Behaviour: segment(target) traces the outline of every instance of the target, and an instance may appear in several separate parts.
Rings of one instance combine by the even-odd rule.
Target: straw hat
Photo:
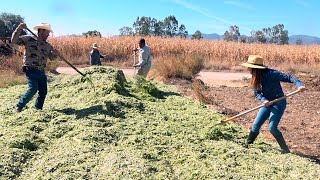
[[[265,69],[268,67],[264,65],[263,64],[263,58],[261,56],[257,55],[250,55],[248,58],[247,62],[242,64],[242,66],[248,67],[250,68]]]
[[[99,47],[97,43],[93,43],[92,48],[96,49],[101,47],[100,46]]]
[[[52,28],[51,30],[51,25],[47,23],[42,23],[38,25],[33,28],[34,30],[38,31],[38,29],[44,29],[50,31],[52,34],[53,32]]]

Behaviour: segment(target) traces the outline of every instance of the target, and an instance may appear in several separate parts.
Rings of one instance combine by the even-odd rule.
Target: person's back
[[[90,52],[90,65],[101,65],[100,56],[100,54],[98,50],[96,49],[92,49]]]
[[[101,55],[98,49],[99,47],[95,42],[92,46],[92,50],[91,50],[89,55],[90,59],[89,62],[90,60],[90,65],[101,65],[101,61],[100,58],[104,58],[105,57]]]

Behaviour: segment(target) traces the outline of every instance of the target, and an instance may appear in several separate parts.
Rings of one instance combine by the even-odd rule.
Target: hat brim
[[[261,69],[265,69],[268,67],[261,65],[256,65],[248,63],[244,63],[240,65],[251,68]]]
[[[50,31],[52,34],[53,32],[53,30],[45,26],[35,26],[33,29],[37,31],[39,30],[37,29],[44,29]]]

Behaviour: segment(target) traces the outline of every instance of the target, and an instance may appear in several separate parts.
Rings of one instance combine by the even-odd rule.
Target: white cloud
[[[247,9],[250,10],[254,10],[254,9],[251,5],[244,3],[243,3],[239,1],[224,1],[224,4],[235,6],[241,8]]]
[[[309,8],[311,7],[310,3],[305,0],[296,0],[296,3],[304,7]]]
[[[232,22],[220,17],[210,14],[208,10],[199,6],[195,5],[191,3],[189,3],[183,0],[173,0],[176,4],[180,5],[188,9],[198,13],[202,15],[211,19],[213,19],[221,23],[231,26],[236,24]],[[248,31],[251,31],[251,29],[246,27],[242,27],[242,29],[244,29]]]

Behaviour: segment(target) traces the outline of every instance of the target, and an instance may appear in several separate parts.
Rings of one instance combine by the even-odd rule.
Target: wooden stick
[[[236,120],[238,116],[239,117],[243,115],[253,111],[262,107],[266,105],[263,104],[261,105],[260,105],[256,107],[240,113],[239,114],[234,116],[222,121],[222,123],[225,123],[229,121]],[[271,105],[290,96],[295,94],[299,92],[299,90],[295,90],[297,91],[294,91],[290,93],[289,93],[286,95],[276,99],[270,102],[270,106]]]
[[[60,52],[58,56],[71,67],[77,72],[84,77],[86,76],[82,73],[74,66],[69,62],[61,55],[60,56]],[[39,37],[28,28],[26,28],[31,34],[37,38]]]

